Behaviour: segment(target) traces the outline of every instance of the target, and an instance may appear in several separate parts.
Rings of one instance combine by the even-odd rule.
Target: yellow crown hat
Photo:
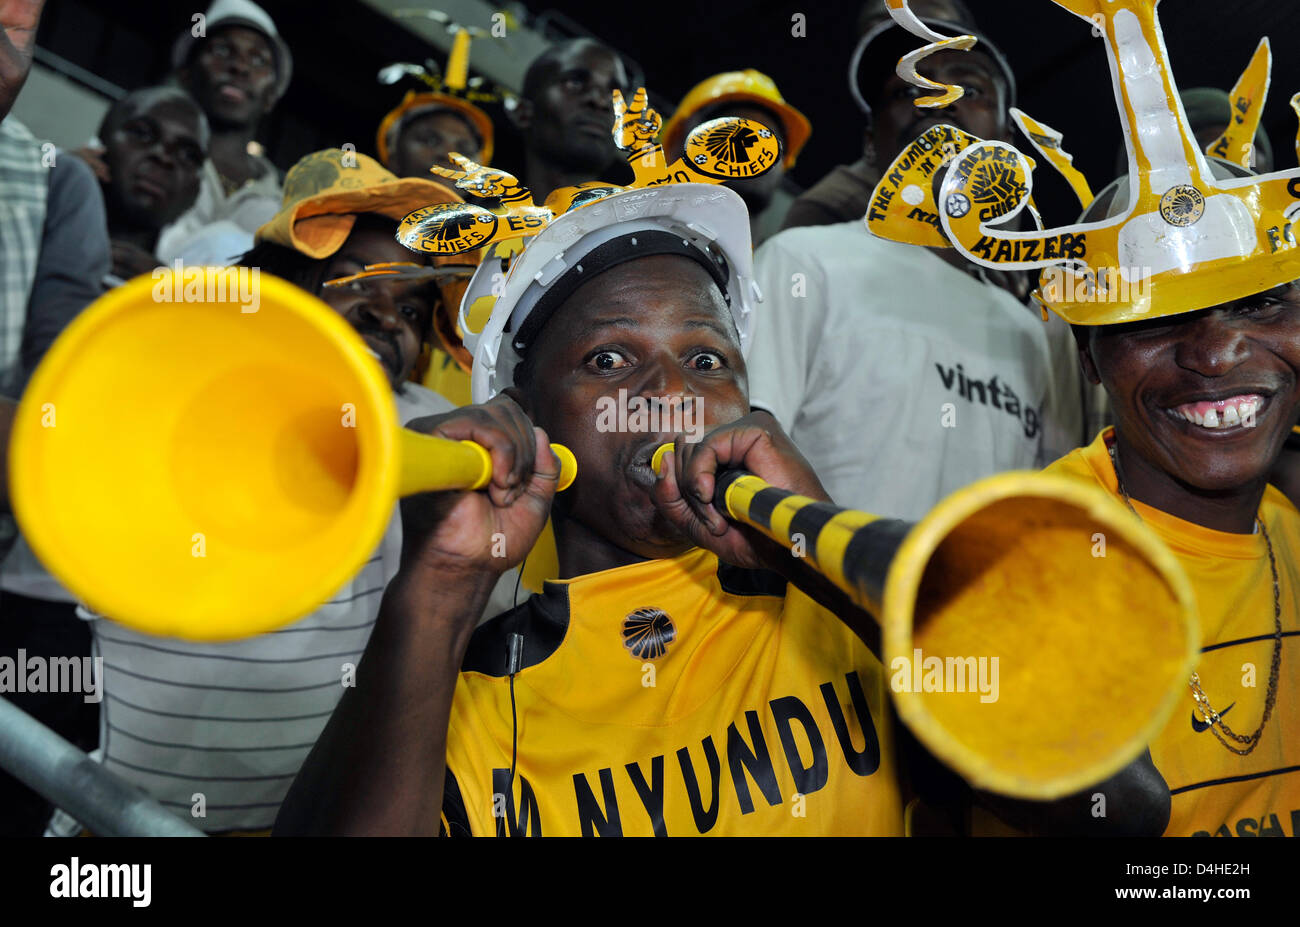
[[[434,173],[456,179],[458,189],[489,204],[438,204],[411,212],[399,225],[398,240],[412,250],[445,255],[490,248],[461,303],[459,325],[472,356],[471,387],[474,402],[484,402],[508,385],[530,330],[535,332],[562,291],[620,261],[653,254],[678,253],[705,265],[727,298],[744,350],[752,327],[755,304],[761,299],[754,283],[748,213],[738,193],[718,186],[728,180],[759,175],[781,160],[779,136],[758,122],[727,116],[700,124],[687,136],[683,156],[669,165],[662,146],[654,142],[663,124],[641,88],[629,103],[615,89],[613,140],[626,153],[636,179],[627,187],[593,182],[554,191],[542,206],[535,205],[530,191],[508,172],[482,166],[456,154],[449,156],[462,170],[431,169]]]
[[[1300,278],[1300,250],[1292,224],[1300,210],[1300,169],[1259,176],[1219,178],[1192,133],[1172,73],[1156,13],[1159,0],[1051,0],[1086,21],[1106,43],[1129,159],[1128,205],[1107,218],[1046,229],[1031,201],[1033,161],[1010,144],[979,139],[951,126],[933,126],[898,156],[874,191],[865,221],[872,234],[895,241],[956,249],[975,264],[1005,270],[1043,271],[1036,299],[1071,324],[1105,325],[1178,315],[1248,296]],[[1250,145],[1267,93],[1270,53],[1265,40],[1233,91],[1234,117],[1224,135],[1206,149],[1240,165],[1250,164]],[[961,96],[962,89],[929,81],[916,72],[916,65],[938,50],[970,48],[964,37],[939,36],[919,21],[903,0],[885,0],[894,20],[931,44],[901,59],[898,73],[918,86],[943,92],[917,102],[917,106],[941,106]],[[1086,207],[1093,193],[1061,147],[1062,134],[1018,112],[1013,117],[1039,153],[1065,175]],[[1033,221],[1033,231],[1011,231],[1006,224],[1023,212]]]

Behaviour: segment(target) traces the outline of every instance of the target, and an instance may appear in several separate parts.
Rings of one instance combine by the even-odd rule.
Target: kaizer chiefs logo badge
[[[1160,203],[1160,214],[1168,224],[1178,227],[1187,227],[1193,225],[1202,217],[1205,207],[1205,197],[1196,187],[1189,185],[1178,185],[1169,189],[1162,197]]]
[[[762,124],[736,117],[724,117],[704,123],[691,132],[685,142],[685,154],[692,169],[710,178],[733,179],[755,176],[774,164],[780,156],[780,143],[775,133]]]
[[[971,172],[968,191],[974,203],[982,206],[979,218],[986,220],[999,217],[1009,211],[1028,194],[1028,187],[1012,167],[998,161],[991,160],[978,163]]]
[[[486,209],[470,204],[439,204],[411,212],[400,223],[397,237],[401,243],[412,250],[441,254],[459,254],[476,249],[492,236],[497,227],[497,217]]]
[[[653,607],[644,607],[634,611],[625,618],[622,628],[624,644],[636,658],[643,660],[652,660],[664,655],[669,644],[675,639],[676,630],[669,616],[661,609]]]

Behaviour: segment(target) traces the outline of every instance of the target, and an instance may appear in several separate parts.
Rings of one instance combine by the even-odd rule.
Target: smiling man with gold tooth
[[[1106,389],[1114,408],[1115,426],[1050,467],[1049,471],[1093,481],[1125,501],[1172,548],[1194,585],[1202,624],[1202,659],[1189,685],[1188,710],[1178,712],[1151,745],[1152,758],[1173,793],[1168,835],[1294,834],[1300,820],[1300,644],[1300,513],[1268,479],[1300,410],[1300,284],[1288,283],[1245,298],[1152,321],[1076,328],[1085,375]],[[1235,705],[1231,724],[1223,716]]]
[[[1106,41],[1127,141],[1128,173],[1086,203],[1084,214],[1074,226],[1020,232],[986,218],[1014,215],[1030,201],[1030,165],[1018,151],[998,141],[971,143],[946,166],[936,203],[945,233],[935,246],[950,244],[972,261],[1005,270],[1042,270],[1038,301],[1073,326],[1084,376],[1104,388],[1113,406],[1114,425],[1047,468],[1048,472],[1092,482],[1119,498],[1166,542],[1192,582],[1200,616],[1202,653],[1184,703],[1148,747],[1163,780],[1146,788],[1170,793],[1166,835],[1296,835],[1300,820],[1300,510],[1268,481],[1300,412],[1300,250],[1276,248],[1276,230],[1294,218],[1300,170],[1254,177],[1243,163],[1211,160],[1199,148],[1178,97],[1152,0],[1053,0],[1093,26]],[[1025,260],[1021,246],[1068,236],[1081,246],[1069,262]],[[982,170],[1007,191],[978,218],[967,208]],[[887,216],[868,222],[875,234],[898,241],[923,243],[906,224]],[[1125,294],[1108,286],[1119,259],[1140,269],[1143,286]],[[1085,685],[1103,685],[1104,652],[1077,666]],[[899,2],[898,21],[925,41],[935,41]],[[1046,282],[1063,271],[1085,286],[1063,290]],[[1004,815],[1006,822],[1033,831],[1035,822]],[[1251,139],[1256,127],[1245,119],[1239,132]],[[1080,594],[1087,595],[1088,577],[1080,576]],[[1133,602],[1135,622],[1144,604]]]

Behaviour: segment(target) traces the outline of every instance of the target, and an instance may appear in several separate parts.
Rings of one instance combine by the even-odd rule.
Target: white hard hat
[[[756,304],[763,299],[754,279],[749,214],[740,196],[728,188],[702,183],[681,183],[615,192],[561,215],[528,242],[526,249],[512,261],[503,283],[500,261],[488,256],[472,278],[461,305],[459,322],[467,349],[472,353],[471,389],[474,403],[484,403],[513,383],[514,368],[541,325],[575,289],[603,271],[639,257],[675,253],[692,258],[708,270],[727,300],[738,331],[742,353],[748,349]],[[488,321],[478,332],[472,328],[473,306],[483,299],[494,300]]]

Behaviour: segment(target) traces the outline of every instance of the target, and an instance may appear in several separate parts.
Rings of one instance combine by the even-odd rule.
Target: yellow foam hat
[[[304,156],[286,174],[282,209],[256,232],[256,241],[270,241],[316,259],[325,259],[336,253],[349,236],[359,213],[374,213],[399,221],[414,209],[435,203],[452,204],[460,202],[457,195],[440,184],[421,178],[398,178],[367,155],[351,151],[327,149]],[[470,359],[456,330],[455,317],[470,274],[479,265],[479,254],[435,256],[432,264],[443,267],[464,265],[464,278],[446,277],[436,281],[443,300],[432,325],[438,344],[468,370]],[[411,379],[418,380],[427,366],[430,345],[426,343]]]
[[[769,76],[753,69],[715,74],[699,83],[688,92],[664,127],[662,138],[665,150],[671,153],[680,149],[688,120],[703,109],[729,102],[749,102],[774,111],[782,120],[786,143],[784,164],[787,169],[794,166],[798,155],[811,134],[811,125],[806,116],[785,101],[775,83]]]
[[[1031,203],[1033,162],[1009,143],[976,139],[948,125],[931,128],[898,157],[875,190],[865,221],[870,232],[896,241],[954,247],[973,263],[1001,270],[1043,270],[1036,299],[1071,324],[1106,325],[1177,315],[1229,302],[1300,278],[1300,252],[1292,225],[1300,210],[1300,170],[1228,179],[1217,179],[1191,131],[1173,76],[1156,13],[1159,0],[1051,0],[1086,21],[1105,40],[1129,156],[1129,203],[1111,218],[1045,229]],[[1211,143],[1239,163],[1263,105],[1267,87],[1268,45],[1263,44],[1235,89],[1238,117],[1223,138]],[[911,32],[934,43],[903,58],[918,86],[936,86],[915,74],[917,62],[951,44],[951,37],[936,36],[917,20],[903,0],[887,0],[892,17]],[[1060,133],[1027,120],[1021,126],[1042,139],[1058,167],[1069,162],[1059,151]],[[1024,213],[1036,228],[1013,232],[1006,223]],[[936,197],[932,181],[937,171],[943,178]]]
[[[358,152],[332,148],[307,154],[291,167],[285,178],[282,208],[273,218],[257,230],[255,238],[257,242],[270,241],[317,259],[329,258],[340,248],[350,234],[358,214],[368,213],[382,215],[399,221],[413,209],[433,203],[457,203],[458,196],[434,181],[417,178],[399,178],[371,158]]]

